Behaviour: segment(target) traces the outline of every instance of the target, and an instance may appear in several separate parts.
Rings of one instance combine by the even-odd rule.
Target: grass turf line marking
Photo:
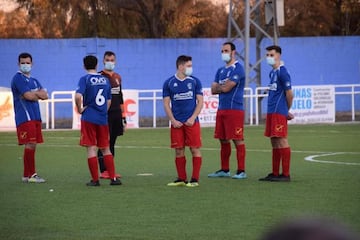
[[[329,156],[345,154],[350,154],[348,153],[350,152],[336,152],[332,153],[328,153],[315,155],[308,156],[303,159],[306,161],[321,163],[337,164],[346,165],[360,165],[360,163],[353,163],[337,161],[332,161],[320,160],[314,159],[320,157]],[[359,154],[357,153],[350,153],[351,154]]]

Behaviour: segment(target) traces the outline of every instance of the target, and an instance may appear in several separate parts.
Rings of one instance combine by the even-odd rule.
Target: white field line
[[[360,152],[328,152],[308,151],[296,150],[292,150],[292,153],[305,153],[314,154],[316,155],[311,155],[304,158],[305,161],[321,163],[335,164],[350,165],[360,165],[360,163],[347,162],[337,161],[332,161],[320,160],[314,159],[316,158],[330,156],[334,155],[351,154],[359,154],[360,156]],[[170,149],[170,147],[166,146],[115,146],[115,148],[132,149]],[[69,148],[80,147],[80,145],[76,144],[77,145],[59,144],[49,144],[43,143],[45,144],[39,144],[40,148],[45,147],[52,147]],[[246,149],[246,151],[253,152],[269,152],[272,150],[270,149]],[[202,151],[219,151],[219,148],[201,148]],[[0,148],[1,146],[10,147],[17,147],[20,145],[14,144],[0,144]],[[235,151],[234,148],[233,151]]]
[[[349,154],[359,154],[360,156],[360,153],[352,152],[334,152],[332,153],[326,153],[315,155],[308,156],[304,158],[306,162],[307,161],[321,163],[335,164],[348,165],[359,165],[360,167],[360,163],[349,162],[335,161],[318,160],[314,158],[323,157],[336,155]]]

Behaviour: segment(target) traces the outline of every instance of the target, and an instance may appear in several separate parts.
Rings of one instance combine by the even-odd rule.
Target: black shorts
[[[122,115],[121,111],[112,111],[108,113],[108,120],[109,132],[111,136],[118,136],[123,135],[124,131],[124,129],[122,119]]]

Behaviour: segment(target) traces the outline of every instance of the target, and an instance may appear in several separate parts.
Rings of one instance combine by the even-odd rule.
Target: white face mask
[[[31,70],[31,64],[20,64],[20,71],[24,73],[29,73]]]
[[[104,64],[104,68],[107,70],[108,70],[112,71],[115,67],[115,63],[113,62],[107,61],[109,62],[105,62]]]
[[[231,58],[230,54],[228,53],[222,53],[221,56],[222,60],[227,63],[230,62]]]
[[[186,67],[185,69],[185,73],[183,73],[187,76],[191,76],[193,71],[193,68],[191,67]]]
[[[272,66],[275,65],[275,58],[273,57],[266,57],[266,60],[268,64]]]

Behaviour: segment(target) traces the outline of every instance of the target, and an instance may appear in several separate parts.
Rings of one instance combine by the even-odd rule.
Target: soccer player
[[[267,51],[266,56],[267,63],[273,68],[269,75],[270,79],[268,100],[267,109],[265,136],[270,138],[272,149],[272,172],[265,177],[258,180],[263,181],[277,181],[290,182],[290,166],[291,150],[287,140],[288,128],[287,121],[293,119],[294,116],[288,111],[291,107],[293,99],[293,95],[290,75],[286,68],[281,63],[281,56],[282,50],[279,46],[273,45],[266,48]],[[280,161],[282,164],[282,174],[280,174]]]
[[[110,150],[115,159],[115,145],[117,137],[123,135],[126,124],[126,119],[124,109],[124,103],[122,89],[122,80],[120,75],[114,71],[115,66],[116,62],[116,58],[115,53],[110,51],[105,51],[103,59],[104,69],[99,73],[101,74],[109,79],[111,87],[111,103],[110,107],[108,111],[108,121],[110,140],[109,138]],[[98,153],[98,157],[100,172],[100,178],[109,179],[110,177],[103,160],[103,156],[101,151],[99,148]],[[115,174],[116,177],[120,177],[120,174]]]
[[[32,67],[32,56],[28,53],[21,53],[18,57],[19,70],[12,79],[11,86],[13,96],[14,108],[18,142],[19,145],[24,145],[23,162],[24,169],[23,174],[22,181],[28,183],[42,183],[46,180],[37,175],[35,164],[35,157],[36,147],[38,143],[43,143],[43,139],[41,127],[41,115],[38,101],[48,99],[47,91],[43,88],[39,81],[31,76],[30,74]]]
[[[99,179],[97,152],[97,146],[102,152],[105,166],[109,173],[110,177],[110,185],[121,185],[121,181],[115,176],[115,169],[114,160],[109,147],[109,138],[108,117],[107,112],[111,104],[111,87],[108,79],[100,74],[96,70],[98,61],[95,56],[88,55],[83,59],[84,67],[87,71],[86,75],[80,78],[76,91],[75,97],[75,101],[78,112],[82,114],[81,119],[81,132],[80,145],[87,147],[87,157],[89,169],[92,177],[91,181],[87,183],[87,186],[100,186]]]
[[[200,170],[202,162],[202,158],[200,149],[201,145],[201,134],[200,125],[198,117],[203,105],[203,98],[202,85],[199,79],[193,76],[192,75],[192,58],[189,56],[182,55],[177,58],[176,63],[177,70],[175,75],[166,80],[163,85],[163,102],[165,111],[171,123],[170,133],[171,141],[171,148],[175,148],[175,163],[178,177],[174,182],[168,183],[168,186],[182,186],[195,187],[199,186],[199,180]],[[192,156],[192,163],[193,167],[191,181],[187,182],[186,162],[185,151],[185,146],[189,146]]]
[[[236,49],[234,44],[230,42],[225,42],[222,46],[221,52],[222,59],[225,63],[225,65],[217,70],[214,81],[211,86],[211,93],[219,95],[219,104],[216,116],[216,123],[215,127],[214,138],[219,139],[220,144],[220,148],[221,169],[208,175],[208,177],[230,177],[230,166],[229,166],[231,151],[231,139],[236,148],[237,169],[236,173],[231,177],[234,179],[243,179],[247,178],[247,174],[245,172],[245,162],[246,150],[244,140],[244,112],[243,99],[245,83],[245,75],[244,70],[240,63],[235,59]]]

